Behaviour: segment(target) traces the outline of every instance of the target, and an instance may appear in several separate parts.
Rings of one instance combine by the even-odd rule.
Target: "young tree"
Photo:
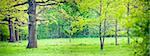
[[[99,24],[99,32],[100,42],[100,46],[103,51],[104,42],[103,41],[104,38],[102,38],[102,32],[101,25],[101,21]],[[100,0],[100,15],[102,15],[102,12],[103,0]]]
[[[118,45],[118,32],[117,34],[118,30],[118,20],[116,18],[115,23],[116,23],[115,26],[115,45]]]
[[[129,35],[130,30],[128,26],[127,29],[127,34],[128,40],[128,44],[130,44],[130,33]],[[127,16],[129,16],[130,10],[130,3],[128,1],[127,6]],[[129,20],[128,21],[129,23]]]

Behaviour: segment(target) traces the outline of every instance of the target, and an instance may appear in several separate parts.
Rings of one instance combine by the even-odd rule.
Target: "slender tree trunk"
[[[21,44],[22,40],[22,37],[24,37],[22,33],[20,36],[19,34],[19,41]],[[20,29],[19,31],[21,31]]]
[[[128,27],[127,31],[128,43],[129,45],[130,43],[130,38],[129,29]]]
[[[13,26],[12,18],[9,18],[8,23],[9,21],[9,29],[10,37],[9,42],[15,42],[14,32],[13,29],[14,31]]]
[[[106,17],[104,20],[104,29],[103,42],[104,45],[104,41],[106,36],[106,27],[107,29],[106,24],[107,20],[106,22],[107,17],[107,13],[108,11],[106,9],[105,13],[105,17]],[[107,7],[108,9],[108,7],[110,3],[111,2],[107,1]]]
[[[101,25],[101,21],[99,24],[99,33],[100,43],[100,47],[102,51],[104,47],[104,38],[102,38],[102,33],[101,29],[102,31]],[[103,0],[100,0],[100,17],[102,14],[102,9],[103,3],[102,5]]]
[[[14,25],[15,31],[15,35],[16,41],[19,41],[19,31],[17,26],[19,26],[17,24],[19,23],[15,23],[18,21],[15,21]]]
[[[19,32],[17,28],[15,31],[15,35],[16,41],[19,41],[19,33],[17,32]]]
[[[128,26],[127,30],[127,34],[128,40],[127,39],[128,43],[129,45],[130,43],[130,39],[129,30],[130,30]],[[130,6],[128,1],[127,8],[127,16],[129,16],[130,9],[129,6]],[[129,23],[129,20],[128,21]]]
[[[102,51],[103,49],[103,45],[104,47],[103,39],[105,38],[102,38],[101,29],[101,22],[99,25],[99,31],[100,43],[100,47]]]
[[[28,43],[27,48],[37,48],[37,43],[36,30],[36,4],[35,0],[28,0],[29,7],[28,10],[29,19],[28,22],[29,22],[28,29]]]
[[[104,19],[104,33],[103,38],[103,42],[104,44],[104,40],[106,36],[106,19]]]
[[[117,35],[118,29],[117,30],[118,25],[118,20],[116,19],[115,31],[115,45],[118,45],[118,33]]]

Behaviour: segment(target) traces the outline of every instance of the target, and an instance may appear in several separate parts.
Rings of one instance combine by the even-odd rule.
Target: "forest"
[[[0,0],[0,56],[150,56],[150,0]]]

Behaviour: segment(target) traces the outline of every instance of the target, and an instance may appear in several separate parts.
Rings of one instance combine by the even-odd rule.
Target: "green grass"
[[[115,40],[113,39],[115,38],[107,38],[105,39],[105,43],[104,50],[100,50],[99,42],[99,38],[73,38],[71,42],[70,43],[68,38],[63,38],[61,39],[44,39],[38,40],[38,48],[28,49],[26,49],[27,41],[22,41],[20,44],[19,42],[13,43],[4,42],[0,42],[0,56],[133,56],[133,52],[131,47],[129,47],[131,46],[126,44],[127,38],[119,38],[119,45],[117,46],[114,45]]]

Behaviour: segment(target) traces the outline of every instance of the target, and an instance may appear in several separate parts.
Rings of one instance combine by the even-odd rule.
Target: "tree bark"
[[[29,4],[28,13],[29,17],[28,22],[29,22],[28,29],[28,43],[27,48],[37,48],[37,43],[36,30],[36,4],[35,0],[28,0],[28,6]]]
[[[9,25],[9,29],[10,37],[9,42],[15,42],[16,41],[14,36],[14,32],[13,25],[12,18],[9,18],[8,23],[9,23],[8,27]]]

